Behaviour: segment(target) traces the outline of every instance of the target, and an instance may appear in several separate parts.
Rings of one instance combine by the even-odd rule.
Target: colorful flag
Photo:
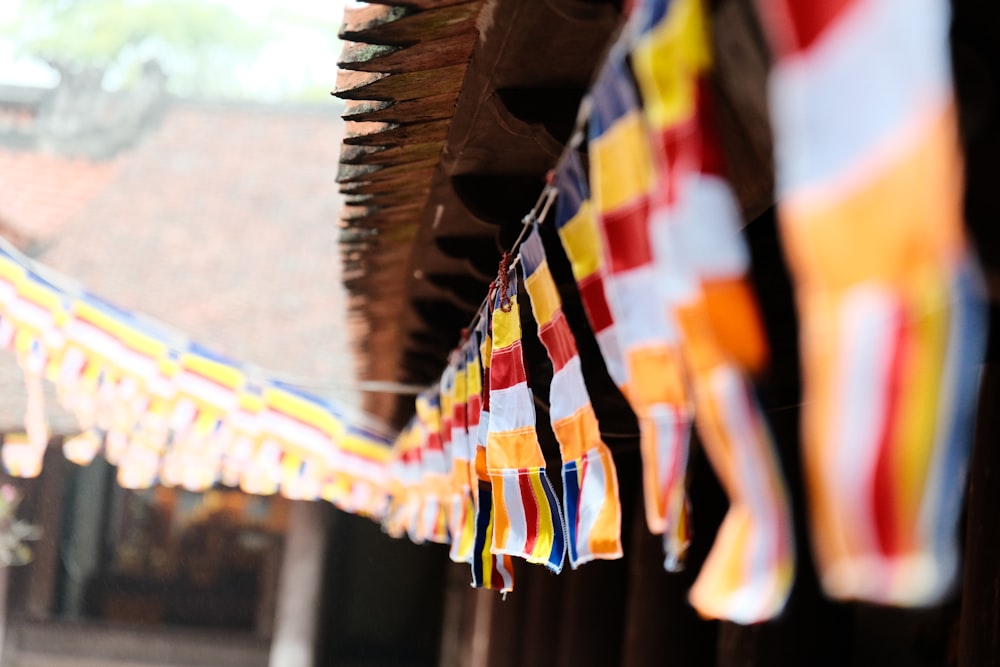
[[[595,559],[616,559],[622,556],[621,533],[621,512],[617,474],[610,450],[602,440],[597,420],[584,379],[575,339],[564,314],[559,293],[551,274],[540,235],[536,226],[521,246],[519,255],[526,289],[538,328],[538,335],[553,365],[553,376],[549,389],[549,410],[552,427],[560,448],[562,461],[563,505],[565,511],[570,563],[572,568]]]
[[[546,463],[535,430],[535,411],[523,361],[516,270],[510,269],[506,283],[497,290],[492,317],[492,354],[490,364],[490,419],[486,452],[486,466],[493,488],[495,522],[492,553],[521,557],[532,563],[543,564],[556,573],[562,569],[566,548],[562,517],[559,504],[546,473]]]
[[[472,587],[501,591],[505,593],[513,589],[513,566],[511,556],[504,554],[499,555],[492,552],[495,530],[495,512],[491,479],[487,469],[486,455],[490,420],[490,373],[492,353],[491,318],[491,303],[488,299],[485,311],[481,316],[476,338],[479,342],[479,357],[481,361],[482,377],[480,382],[481,396],[474,467],[476,477],[475,502],[475,530],[472,557]]]
[[[959,566],[957,529],[969,449],[984,326],[978,271],[962,226],[962,171],[949,52],[949,3],[944,0],[848,0],[817,2],[758,1],[775,57],[769,89],[776,158],[776,183],[782,239],[796,287],[804,377],[803,456],[810,496],[811,530],[822,585],[831,596],[906,606],[936,604],[950,589]]]
[[[454,403],[452,425],[451,474],[449,514],[449,528],[451,536],[450,558],[455,562],[471,562],[475,531],[475,510],[472,494],[473,475],[472,470],[474,444],[470,441],[469,426],[469,389],[481,390],[478,381],[474,387],[470,387],[469,376],[469,347],[476,343],[466,339],[452,355],[456,371],[454,381]]]
[[[417,400],[417,410],[427,434],[420,449],[421,475],[412,501],[417,513],[415,531],[420,537],[420,541],[428,540],[438,543],[448,543],[447,494],[449,479],[447,467],[444,442],[446,437],[445,426],[449,426],[447,436],[450,440],[450,418],[444,419],[444,406],[450,407],[454,369],[450,367],[445,370],[439,385],[420,395]]]
[[[613,51],[600,73],[591,93],[592,105],[589,129],[592,191],[601,232],[606,269],[605,290],[625,360],[627,378],[622,390],[639,419],[646,518],[651,532],[664,534],[667,569],[680,569],[689,543],[686,490],[686,472],[692,413],[681,366],[678,328],[667,309],[660,306],[658,280],[648,225],[649,197],[654,175],[648,135],[633,84],[622,53]]]
[[[624,387],[627,378],[625,364],[605,290],[606,271],[600,230],[590,197],[586,176],[576,151],[567,152],[562,168],[554,176],[554,186],[557,192],[555,222],[562,245],[570,262],[573,275],[578,287],[583,305],[612,381],[620,388]]]
[[[731,503],[711,551],[690,593],[692,603],[701,615],[743,623],[761,622],[777,615],[786,603],[794,573],[794,546],[787,490],[766,424],[744,372],[761,368],[766,357],[766,346],[755,300],[747,278],[750,257],[740,235],[740,215],[736,200],[723,174],[723,160],[717,141],[711,94],[707,79],[711,66],[708,20],[701,0],[641,0],[634,11],[640,32],[632,47],[632,61],[643,100],[643,111],[649,126],[655,174],[651,193],[649,226],[661,308],[668,309],[680,332],[680,347],[700,438]]]
[[[399,538],[405,536],[408,523],[406,513],[408,508],[407,499],[408,495],[414,492],[420,478],[419,453],[422,441],[427,437],[419,415],[415,414],[397,437],[394,443],[387,484],[387,490],[389,494],[389,504],[382,522],[383,530],[392,537]]]

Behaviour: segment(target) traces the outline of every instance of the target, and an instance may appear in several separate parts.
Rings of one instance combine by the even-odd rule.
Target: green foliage
[[[105,84],[111,87],[127,87],[136,76],[144,62],[156,59],[166,71],[171,91],[183,95],[254,96],[234,74],[250,65],[261,51],[276,38],[282,28],[326,30],[335,38],[337,28],[287,11],[275,11],[264,23],[254,23],[227,6],[208,0],[21,0],[18,12],[10,24],[0,27],[0,37],[12,41],[20,54],[40,59],[60,71],[97,70],[105,74]]]

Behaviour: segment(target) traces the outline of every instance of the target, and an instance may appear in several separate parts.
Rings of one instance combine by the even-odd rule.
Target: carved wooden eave
[[[346,201],[341,217],[344,279],[353,296],[352,318],[361,322],[355,348],[363,378],[421,384],[436,380],[460,334],[484,296],[501,254],[521,231],[521,219],[535,201],[569,137],[582,98],[620,21],[620,2],[595,0],[422,0],[369,5],[347,10],[341,35],[346,41],[336,95],[347,101],[344,116],[349,121],[337,178]],[[741,156],[732,172],[747,215],[759,214],[771,201],[770,141],[764,92],[766,56],[747,0],[722,0],[713,8],[719,56],[717,81],[726,151]],[[413,411],[412,397],[371,394],[364,403],[367,410],[397,425]]]

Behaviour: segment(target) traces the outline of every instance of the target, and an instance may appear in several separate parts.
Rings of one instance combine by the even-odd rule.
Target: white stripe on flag
[[[494,538],[491,552],[495,554],[506,553],[513,555],[521,555],[526,545],[528,532],[520,490],[518,470],[502,470],[502,499],[510,524],[510,530],[505,544],[501,545],[497,543],[498,531],[494,530]]]
[[[782,128],[775,142],[779,201],[801,189],[848,177],[854,182],[867,182],[868,175],[857,171],[858,162],[872,154],[878,146],[895,137],[916,114],[935,113],[950,98],[951,80],[948,34],[950,24],[948,4],[940,0],[863,0],[843,15],[807,53],[779,60],[773,67],[769,87],[773,126]]]
[[[490,402],[490,417],[488,431],[492,433],[515,430],[535,425],[535,413],[531,392],[526,383],[522,382],[512,387],[491,391]]]
[[[554,373],[550,387],[550,418],[553,423],[573,415],[589,403],[589,397],[581,370],[581,362],[578,355],[574,355],[563,368]]]

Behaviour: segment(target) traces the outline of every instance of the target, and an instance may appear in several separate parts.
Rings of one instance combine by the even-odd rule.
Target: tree
[[[280,38],[283,30],[310,30],[326,37],[332,50],[337,28],[329,22],[306,17],[289,11],[273,11],[264,21],[254,21],[228,6],[208,0],[21,0],[12,22],[0,28],[0,36],[12,42],[20,53],[41,60],[65,75],[96,70],[108,88],[125,88],[135,81],[144,65],[152,60],[158,61],[168,76],[168,88],[175,94],[193,96],[259,97],[270,89],[281,89],[272,82],[259,82],[259,89],[238,74],[253,65],[264,50]],[[300,77],[291,77],[302,86],[313,87],[312,82],[302,82]],[[297,92],[284,90],[285,96]]]

